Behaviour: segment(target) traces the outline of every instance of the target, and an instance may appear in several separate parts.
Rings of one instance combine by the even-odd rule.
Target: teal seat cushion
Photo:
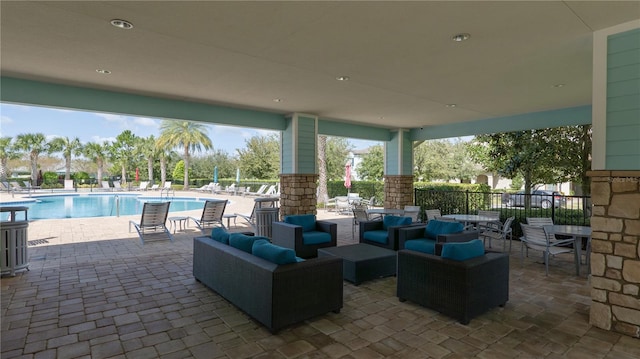
[[[303,232],[315,231],[316,227],[316,216],[312,214],[305,215],[293,215],[285,216],[284,221],[286,223],[300,226],[303,228]]]
[[[318,244],[327,243],[331,242],[331,236],[329,233],[318,231],[311,231],[307,232],[304,232],[302,236],[303,242],[306,245],[311,245]]]
[[[388,227],[397,226],[410,225],[412,222],[412,218],[410,217],[395,216],[391,215],[386,215],[383,219],[383,229],[387,231]]]
[[[252,253],[252,247],[255,240],[262,239],[268,239],[263,237],[251,236],[246,235],[241,233],[229,233],[229,245],[233,247],[244,251],[248,253]]]
[[[477,257],[484,255],[484,245],[482,240],[478,239],[476,239],[466,242],[460,242],[444,243],[442,249],[441,257],[449,259],[458,261],[462,261]]]
[[[404,247],[406,249],[426,253],[431,254],[435,254],[435,245],[436,241],[427,239],[415,239],[413,240],[409,240],[405,242]]]
[[[216,227],[212,229],[211,237],[214,241],[215,240],[224,244],[229,244],[229,234],[227,231],[220,227]]]
[[[272,244],[268,240],[262,239],[258,239],[253,242],[252,249],[251,253],[256,256],[264,259],[276,264],[280,265],[284,264],[297,263],[298,261],[295,254],[295,251],[292,249],[282,247]]]
[[[387,244],[388,242],[388,231],[386,230],[373,230],[369,231],[365,231],[363,234],[363,238],[366,240],[383,244]]]
[[[427,225],[425,229],[425,238],[430,239],[436,240],[439,235],[444,234],[448,234],[462,232],[464,228],[463,224],[459,222],[450,222],[446,221],[430,220]]]

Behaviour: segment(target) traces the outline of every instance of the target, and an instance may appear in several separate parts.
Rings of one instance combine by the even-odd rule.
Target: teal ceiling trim
[[[389,141],[391,138],[391,134],[389,129],[346,123],[329,120],[324,120],[320,119],[318,122],[318,134],[323,135],[345,137],[375,141]]]
[[[260,111],[242,109],[185,101],[166,99],[155,97],[130,94],[36,81],[7,77],[0,77],[0,100],[4,102],[92,111],[123,114],[138,116],[200,121],[218,124],[281,131],[285,129],[285,119],[284,115]]]
[[[592,110],[591,105],[583,106],[509,116],[485,119],[469,122],[457,123],[438,126],[426,126],[422,128],[412,129],[410,133],[410,137],[413,141],[437,139],[484,134],[518,131],[540,128],[546,128],[575,125],[591,124],[592,120]]]

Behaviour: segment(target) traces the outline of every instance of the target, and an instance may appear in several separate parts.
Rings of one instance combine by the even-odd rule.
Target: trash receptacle
[[[2,275],[9,274],[14,276],[16,271],[28,269],[28,255],[27,251],[28,241],[28,237],[27,233],[28,227],[28,220],[27,215],[28,207],[20,206],[14,206],[12,207],[1,207],[2,219],[0,223],[0,234],[1,240],[0,247],[0,270]],[[5,220],[5,212],[9,213],[9,217]],[[20,212],[24,212],[24,216],[20,215]]]

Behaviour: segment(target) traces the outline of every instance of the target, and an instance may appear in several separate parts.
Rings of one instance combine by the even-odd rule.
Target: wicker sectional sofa
[[[233,247],[213,240],[209,237],[194,237],[193,271],[194,277],[266,327],[273,333],[285,327],[331,311],[338,313],[343,305],[343,286],[342,259],[334,257],[316,258],[296,263],[279,265]]]

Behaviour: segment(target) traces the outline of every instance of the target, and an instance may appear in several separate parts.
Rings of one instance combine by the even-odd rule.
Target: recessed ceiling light
[[[335,80],[342,81],[348,81],[350,79],[349,76],[339,76],[335,78],[337,79]]]
[[[452,40],[456,42],[461,42],[469,39],[470,38],[470,34],[466,33],[459,33],[461,34],[457,34],[452,37]]]
[[[457,104],[453,103],[451,104],[446,104],[445,106],[448,108],[456,108],[457,106]]]
[[[561,83],[557,84],[555,84],[551,87],[556,88],[561,88],[565,86],[565,84]]]
[[[125,20],[119,19],[114,19],[110,21],[111,25],[112,25],[115,27],[127,30],[133,28],[133,24]]]
[[[279,103],[283,101],[281,98],[275,98],[274,97],[273,102]]]
[[[96,69],[96,72],[102,74],[111,74],[111,71],[110,70],[102,69]]]

